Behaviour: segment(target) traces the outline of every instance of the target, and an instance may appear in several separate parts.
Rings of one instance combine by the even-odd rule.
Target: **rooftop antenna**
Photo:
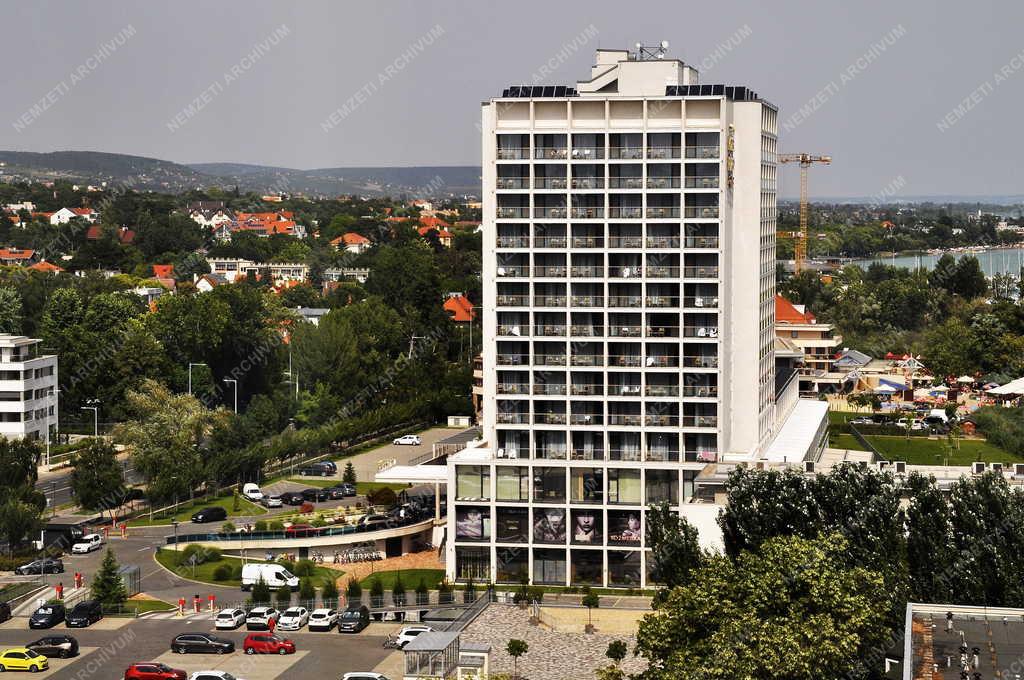
[[[636,51],[635,56],[636,60],[640,61],[647,60],[659,60],[664,59],[669,45],[668,40],[662,40],[657,46],[646,46],[639,42],[635,44]]]

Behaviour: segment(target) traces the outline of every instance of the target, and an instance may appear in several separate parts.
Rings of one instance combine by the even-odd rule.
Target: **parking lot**
[[[244,627],[236,631],[214,631],[210,618],[188,621],[106,618],[85,629],[67,630],[60,626],[50,630],[70,633],[80,642],[80,654],[71,660],[50,659],[50,669],[33,677],[84,680],[119,680],[130,663],[158,661],[190,673],[201,670],[225,670],[243,680],[271,680],[284,677],[337,679],[347,672],[377,670],[394,677],[394,670],[401,667],[401,653],[383,648],[382,644],[387,634],[397,631],[397,623],[376,623],[358,635],[343,635],[336,632],[291,632],[281,635],[296,641],[297,653],[287,655],[247,655],[242,652],[242,643],[247,633]],[[237,651],[229,655],[197,654],[178,655],[169,651],[170,639],[184,632],[213,632],[236,643]],[[7,647],[23,645],[46,635],[48,631],[27,629],[27,619],[19,617],[0,625],[0,646]]]

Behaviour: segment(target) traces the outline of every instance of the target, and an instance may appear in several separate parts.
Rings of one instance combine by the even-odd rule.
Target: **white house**
[[[50,216],[50,221],[51,225],[57,225],[66,224],[75,218],[82,218],[91,223],[95,222],[98,215],[95,211],[90,208],[62,208]]]
[[[55,429],[57,422],[57,405],[58,359],[56,355],[40,354],[39,347],[41,340],[10,334],[0,334],[0,435],[10,438],[26,438],[45,441]]]

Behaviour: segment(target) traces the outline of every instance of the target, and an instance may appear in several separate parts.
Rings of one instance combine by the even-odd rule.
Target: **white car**
[[[221,629],[234,630],[242,625],[246,620],[246,614],[244,610],[239,608],[230,608],[219,611],[215,620],[215,629]]]
[[[307,624],[309,617],[309,613],[307,609],[303,607],[290,607],[282,613],[277,623],[277,630],[297,631]]]
[[[264,495],[257,484],[253,483],[247,483],[243,486],[242,493],[243,496],[252,501],[257,502],[261,500]]]
[[[338,616],[338,612],[333,609],[317,608],[310,614],[308,622],[308,629],[311,631],[329,631],[337,622]]]
[[[412,625],[403,627],[398,634],[397,641],[399,648],[403,648],[421,634],[425,632],[430,632],[434,629],[425,625]]]
[[[280,614],[277,610],[271,607],[262,606],[251,609],[245,621],[247,630],[268,630],[270,620],[273,619],[276,624],[279,619]]]
[[[342,678],[342,680],[388,680],[388,678],[380,673],[372,672],[348,672]]]
[[[71,551],[74,554],[84,554],[98,549],[102,546],[103,542],[102,536],[98,534],[87,534],[81,538],[79,542],[73,543]]]
[[[228,672],[219,670],[205,670],[193,672],[189,677],[189,680],[244,680],[237,677]]]
[[[421,444],[420,438],[416,435],[404,435],[392,441],[394,445],[412,445],[417,446]]]
[[[278,508],[283,507],[283,502],[282,498],[278,495],[264,495],[260,501],[261,504],[268,508]]]

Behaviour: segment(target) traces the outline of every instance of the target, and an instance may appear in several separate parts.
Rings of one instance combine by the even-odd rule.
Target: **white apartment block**
[[[713,527],[714,507],[695,508],[702,470],[718,461],[798,460],[820,446],[824,411],[814,402],[797,407],[796,380],[775,374],[774,335],[777,109],[743,86],[699,85],[696,70],[676,59],[645,59],[623,50],[599,50],[590,78],[572,87],[512,87],[482,105],[484,263],[483,444],[448,457],[448,573],[452,579],[515,583],[524,575],[537,584],[640,587],[650,579],[644,539],[646,506],[664,502]]]
[[[55,432],[57,424],[57,401],[58,361],[56,355],[45,355],[38,353],[41,340],[7,334],[0,334],[0,435],[11,439],[22,438],[38,439],[44,441]]]
[[[237,258],[208,258],[207,261],[213,274],[221,275],[227,282],[232,283],[246,278],[250,273],[254,275],[261,275],[264,271],[268,272],[271,279],[275,284],[285,282],[297,281],[302,282],[307,281],[309,276],[309,269],[307,265],[300,263],[263,263]]]

